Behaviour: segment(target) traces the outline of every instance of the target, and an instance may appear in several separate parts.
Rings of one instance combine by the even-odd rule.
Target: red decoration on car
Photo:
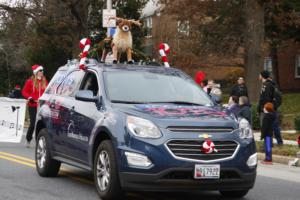
[[[213,152],[217,152],[216,148],[215,150],[215,146],[214,144],[211,140],[207,139],[207,141],[206,139],[202,146],[202,151],[207,154],[209,154]]]

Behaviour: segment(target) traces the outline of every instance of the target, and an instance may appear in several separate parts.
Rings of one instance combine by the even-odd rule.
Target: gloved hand
[[[36,101],[31,97],[29,97],[28,100],[30,103],[34,103]]]

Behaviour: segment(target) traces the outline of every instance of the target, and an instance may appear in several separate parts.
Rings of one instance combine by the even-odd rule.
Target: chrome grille
[[[167,147],[170,151],[175,157],[185,159],[189,159],[203,161],[210,161],[222,159],[225,159],[233,157],[238,147],[239,146],[237,142],[233,141],[213,141],[215,145],[215,150],[216,148],[217,152],[213,152],[209,154],[202,152],[202,145],[204,141],[202,140],[170,140],[166,145]]]
[[[205,133],[209,133],[228,132],[232,132],[234,129],[231,127],[195,127],[187,126],[189,127],[181,126],[171,126],[166,128],[169,129],[167,130],[174,132],[195,132],[200,133],[204,132]]]

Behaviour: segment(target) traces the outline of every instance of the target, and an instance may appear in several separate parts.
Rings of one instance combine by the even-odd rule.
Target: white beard
[[[132,35],[130,31],[126,32],[122,31],[118,26],[115,34],[113,38],[113,44],[117,47],[118,51],[123,52],[127,52],[125,51],[129,48],[132,49]]]

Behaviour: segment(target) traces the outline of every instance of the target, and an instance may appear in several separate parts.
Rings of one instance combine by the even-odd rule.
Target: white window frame
[[[296,55],[295,64],[295,78],[300,78],[300,54],[298,54]]]
[[[187,20],[183,21],[178,21],[177,24],[177,29],[178,33],[183,34],[181,35],[189,36],[190,30],[190,22]],[[184,27],[185,29],[182,28]]]
[[[272,67],[272,62],[273,62],[271,57],[265,57],[264,60],[264,70],[266,70],[270,72],[271,74],[273,70]]]

